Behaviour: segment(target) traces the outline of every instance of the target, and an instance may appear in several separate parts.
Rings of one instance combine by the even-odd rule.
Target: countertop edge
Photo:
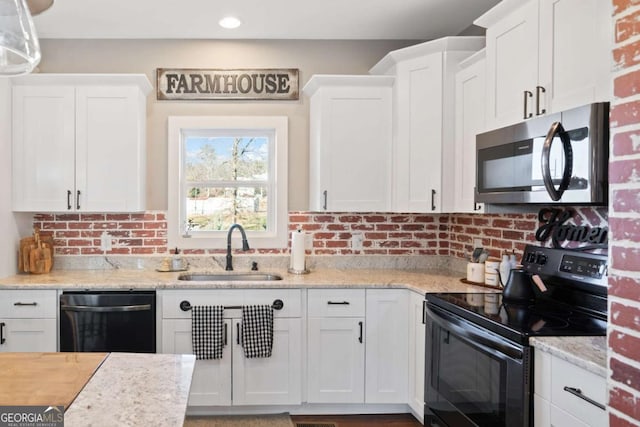
[[[606,378],[607,374],[607,362],[606,337],[602,336],[596,337],[534,337],[530,338],[530,345],[535,348],[567,361],[601,377]]]

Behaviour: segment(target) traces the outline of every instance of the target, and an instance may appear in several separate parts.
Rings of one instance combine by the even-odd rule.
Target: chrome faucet
[[[242,250],[247,251],[250,249],[246,235],[245,231],[241,225],[236,223],[231,226],[228,231],[227,238],[226,266],[225,271],[232,271],[233,269],[232,263],[231,246],[231,236],[234,229],[239,229],[241,233],[242,237]]]

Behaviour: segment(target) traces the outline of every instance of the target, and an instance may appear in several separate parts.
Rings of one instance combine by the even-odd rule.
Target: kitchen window
[[[287,164],[288,124],[286,116],[173,116],[168,119],[169,156],[168,161],[169,183],[168,230],[167,234],[169,246],[193,249],[226,248],[227,231],[232,224],[240,223],[247,233],[251,248],[278,248],[287,246]]]

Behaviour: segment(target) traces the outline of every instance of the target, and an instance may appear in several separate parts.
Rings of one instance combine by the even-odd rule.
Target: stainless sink
[[[282,280],[281,276],[275,274],[261,273],[206,273],[202,274],[181,274],[178,278],[179,280],[190,281],[275,281]]]

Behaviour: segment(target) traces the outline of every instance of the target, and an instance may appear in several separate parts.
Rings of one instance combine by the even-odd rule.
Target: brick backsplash
[[[521,254],[526,243],[535,243],[535,231],[538,226],[537,214],[429,214],[367,213],[345,213],[296,211],[289,213],[289,230],[301,229],[313,236],[312,249],[306,252],[310,255],[441,255],[465,258],[473,248],[474,239],[480,238],[484,247],[488,248],[492,256],[497,257],[505,251]],[[56,255],[154,255],[169,254],[166,217],[164,212],[126,213],[124,214],[35,214],[34,226],[39,227],[43,234],[53,234]],[[607,226],[607,209],[579,208],[570,222],[578,225]],[[112,241],[112,250],[104,252],[100,248],[102,232],[108,232]],[[223,249],[208,250],[183,248],[185,254],[216,254],[225,253]],[[251,250],[261,254],[288,254],[288,249],[276,248]],[[362,250],[355,250],[351,244],[354,233],[360,233],[363,238]]]
[[[615,29],[615,44],[613,48],[614,72],[613,76],[614,96],[611,106],[610,122],[611,126],[611,139],[609,172],[610,194],[610,235],[608,363],[609,371],[608,385],[609,393],[609,423],[611,427],[640,426],[640,222],[637,217],[640,210],[640,126],[640,73],[637,68],[640,61],[640,3],[636,0],[612,0],[614,13],[612,24]]]

